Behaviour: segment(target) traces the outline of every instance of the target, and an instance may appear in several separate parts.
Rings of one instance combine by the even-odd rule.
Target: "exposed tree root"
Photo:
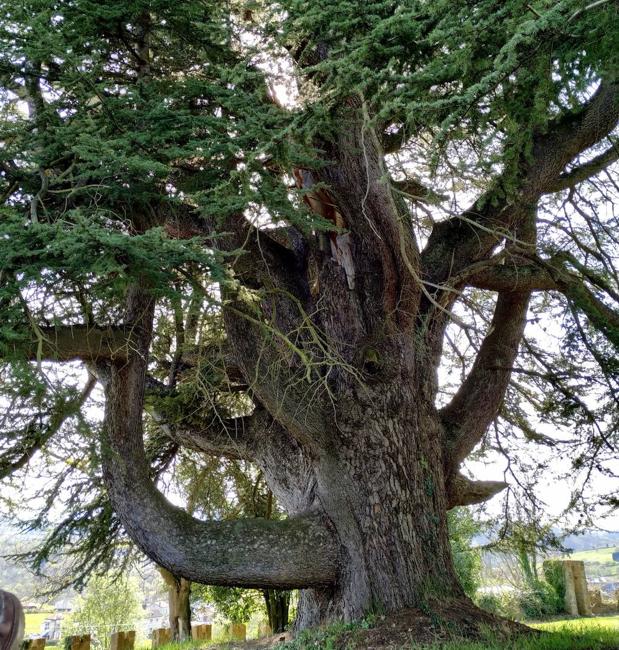
[[[348,626],[338,626],[301,634],[295,649],[328,647],[340,650],[398,650],[402,648],[410,648],[412,644],[429,644],[445,641],[467,640],[471,641],[487,639],[489,635],[496,639],[511,639],[520,635],[537,635],[541,633],[521,624],[501,618],[478,608],[468,600],[431,602],[429,609],[407,608],[394,613]],[[290,634],[280,634],[258,640],[224,646],[241,650],[286,647],[285,643],[292,641]],[[306,634],[308,639],[306,645],[301,642]]]

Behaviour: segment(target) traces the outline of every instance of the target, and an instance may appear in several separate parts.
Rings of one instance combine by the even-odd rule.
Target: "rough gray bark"
[[[98,373],[104,385],[106,400],[102,444],[103,472],[112,503],[132,539],[158,564],[174,574],[195,581],[228,586],[283,587],[291,588],[332,583],[336,575],[336,552],[329,533],[316,516],[310,515],[280,522],[259,519],[215,522],[202,522],[170,504],[154,486],[144,451],[142,424],[146,370],[152,323],[154,303],[143,288],[133,287],[128,298],[128,321],[133,323],[136,346],[132,348],[127,363],[99,365]],[[320,552],[322,559],[321,563],[313,563],[310,553]]]

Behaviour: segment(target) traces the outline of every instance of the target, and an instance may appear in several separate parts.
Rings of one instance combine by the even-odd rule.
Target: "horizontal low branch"
[[[93,327],[85,325],[60,325],[39,327],[30,331],[30,337],[4,343],[5,356],[10,356],[32,361],[43,361],[62,362],[78,360],[89,362],[112,361],[121,363],[127,360],[128,352],[131,346],[131,330],[121,326],[111,327]],[[225,372],[228,380],[236,383],[244,381],[230,347],[224,344],[219,344],[212,346],[203,346],[185,350],[178,364],[182,368],[190,368],[209,363],[220,366]],[[149,378],[149,389],[158,392],[168,390],[153,378]]]
[[[336,580],[337,553],[334,541],[329,531],[316,517],[309,515],[281,521],[266,520],[258,518],[233,521],[199,521],[168,502],[152,483],[141,445],[132,426],[124,420],[128,410],[118,406],[123,397],[115,392],[127,384],[116,380],[126,374],[124,370],[114,368],[106,390],[109,402],[106,413],[104,475],[112,503],[129,535],[150,558],[176,575],[201,583],[226,586],[293,589],[331,584]]]
[[[150,558],[176,575],[204,584],[253,588],[303,588],[330,584],[336,581],[337,555],[332,536],[319,520],[310,516],[278,521],[256,518],[231,521],[200,521],[172,505],[158,492],[141,481],[138,486],[119,461],[106,466],[106,476],[113,504],[130,536]]]
[[[282,521],[255,519],[231,521],[200,521],[168,502],[152,483],[150,467],[144,450],[142,418],[148,351],[152,329],[154,307],[147,293],[137,288],[129,292],[128,313],[134,317],[131,323],[135,341],[126,364],[101,365],[98,370],[106,394],[106,407],[102,431],[103,475],[113,507],[131,538],[154,561],[176,575],[198,582],[215,585],[263,588],[302,588],[327,585],[336,582],[338,550],[332,535],[325,525],[315,516],[309,515]]]

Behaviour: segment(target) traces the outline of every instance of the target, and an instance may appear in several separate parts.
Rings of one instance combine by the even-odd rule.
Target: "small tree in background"
[[[166,586],[168,598],[168,611],[169,627],[172,641],[180,642],[191,639],[191,603],[190,599],[192,582],[179,576],[176,576],[162,567],[157,567],[163,579]]]
[[[240,588],[232,588],[213,586],[207,586],[195,584],[194,587],[201,598],[215,607],[218,613],[226,622],[235,623],[247,623],[250,619],[252,615],[261,609],[262,605],[259,591],[255,590]]]
[[[63,621],[62,631],[64,636],[75,634],[89,634],[103,650],[108,650],[110,643],[110,634],[118,631],[133,629],[141,615],[137,589],[133,582],[124,578],[112,579],[107,576],[96,576],[90,580],[86,589],[76,602],[74,611]]]
[[[291,592],[286,590],[264,589],[262,593],[267,612],[268,621],[272,632],[277,633],[284,632],[287,628],[290,615],[291,597]]]
[[[545,579],[545,575],[540,571],[539,556],[549,549],[561,548],[561,543],[551,529],[537,526],[534,521],[522,521],[514,525],[509,544],[512,548],[523,580],[518,602],[520,608],[524,616],[529,619],[539,619],[559,613],[562,608],[562,600],[551,584]]]

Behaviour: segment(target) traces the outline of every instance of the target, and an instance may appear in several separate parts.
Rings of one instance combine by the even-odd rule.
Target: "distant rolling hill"
[[[576,552],[607,548],[608,547],[619,547],[619,532],[604,532],[597,531],[581,534],[583,535],[571,535],[565,538],[564,543],[565,547]]]

